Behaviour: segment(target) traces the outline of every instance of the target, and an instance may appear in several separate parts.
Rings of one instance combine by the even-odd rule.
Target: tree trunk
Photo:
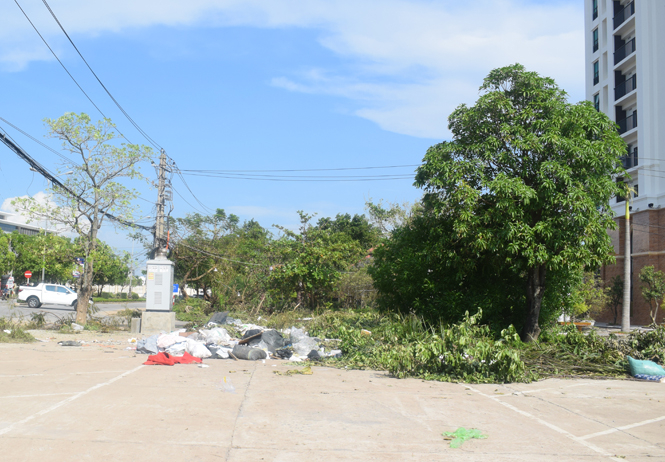
[[[529,268],[527,280],[527,313],[526,320],[520,335],[523,342],[531,342],[536,341],[541,331],[538,323],[541,306],[545,288],[546,276],[546,269],[545,265],[541,265]]]
[[[77,299],[77,307],[76,324],[85,325],[87,321],[87,313],[89,305],[89,301],[93,292],[93,267],[94,263],[92,257],[96,244],[96,238],[98,227],[96,220],[92,223],[88,239],[87,247],[86,251],[84,271],[81,278],[81,285]]]

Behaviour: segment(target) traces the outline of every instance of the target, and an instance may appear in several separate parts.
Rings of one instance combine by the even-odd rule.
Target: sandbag
[[[232,353],[235,357],[239,359],[250,360],[261,360],[267,358],[267,353],[263,350],[243,345],[237,345],[233,348]]]
[[[646,360],[637,360],[629,356],[628,357],[630,372],[630,374],[634,377],[638,375],[657,376],[665,376],[665,369],[661,366],[652,361]]]
[[[275,353],[276,350],[284,347],[285,343],[284,339],[281,334],[277,331],[272,329],[263,332],[261,339],[266,344],[267,348],[271,353]]]

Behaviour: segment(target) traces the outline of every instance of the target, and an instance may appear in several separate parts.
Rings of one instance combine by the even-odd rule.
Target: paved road
[[[23,317],[29,319],[32,313],[38,313],[42,312],[47,313],[47,322],[54,321],[56,317],[61,318],[76,312],[70,307],[59,305],[51,305],[45,304],[38,308],[31,308],[24,304],[15,304],[13,310],[9,301],[0,301],[0,317]],[[145,302],[131,302],[129,303],[100,303],[96,304],[99,308],[101,313],[108,312],[113,312],[127,308],[136,309],[145,309]]]
[[[259,361],[203,360],[208,369],[194,365],[144,366],[145,356],[126,349],[128,334],[109,340],[109,334],[99,334],[100,342],[81,347],[61,347],[55,342],[82,336],[48,333],[49,342],[24,345],[0,344],[0,452],[3,460],[50,462],[71,460],[156,461],[307,461],[435,461],[490,462],[544,461],[627,462],[665,460],[665,384],[614,380],[573,380],[553,379],[531,384],[495,384],[469,385],[394,379],[381,372],[340,370],[314,366],[312,375],[276,375],[303,367],[274,360]],[[441,435],[461,427],[479,429],[488,438],[469,440],[456,450]]]

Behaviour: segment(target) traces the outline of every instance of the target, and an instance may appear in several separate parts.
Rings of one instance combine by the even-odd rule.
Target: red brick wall
[[[631,324],[646,325],[651,322],[649,305],[641,294],[641,283],[639,279],[640,270],[645,266],[654,266],[656,270],[665,271],[665,209],[652,209],[631,213],[632,251],[632,273],[631,282],[632,286],[631,307]],[[624,276],[624,263],[625,221],[622,217],[616,219],[619,229],[609,233],[612,239],[616,256],[616,264],[604,266],[601,270],[601,276],[607,285],[615,275]],[[614,318],[611,308],[607,308],[596,320],[603,322],[612,322]],[[665,314],[660,307],[658,311],[657,322],[662,323],[665,319]],[[622,308],[620,304],[617,322],[621,322]]]

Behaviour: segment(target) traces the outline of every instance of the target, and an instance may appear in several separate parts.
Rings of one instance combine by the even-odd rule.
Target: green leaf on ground
[[[464,427],[460,427],[454,432],[445,432],[442,434],[446,440],[452,440],[450,444],[450,448],[459,448],[466,440],[473,439],[482,439],[487,438],[487,435],[483,435],[480,430],[474,429],[465,429]]]

